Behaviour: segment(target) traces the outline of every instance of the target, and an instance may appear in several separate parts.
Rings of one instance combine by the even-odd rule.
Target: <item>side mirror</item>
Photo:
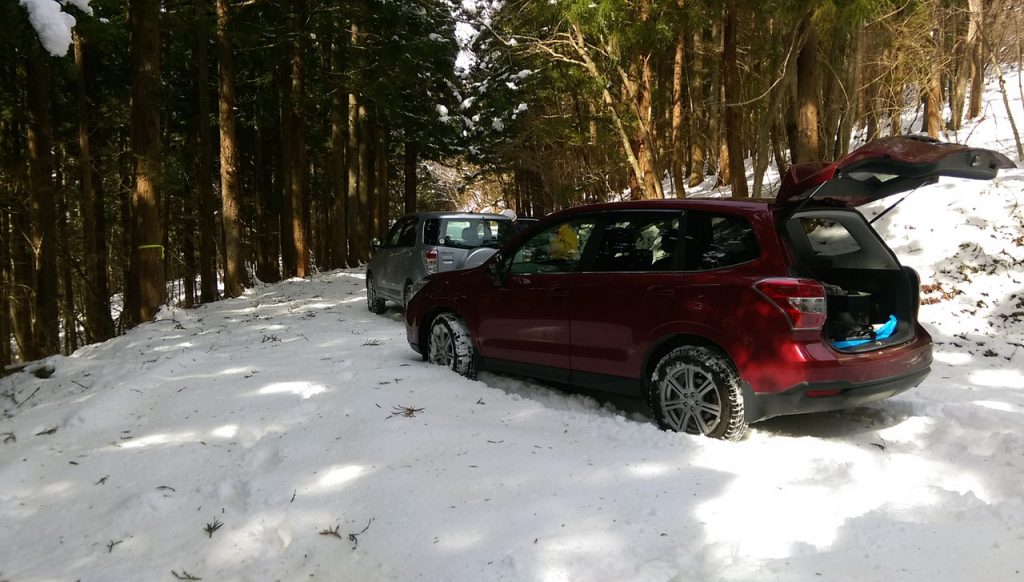
[[[371,248],[375,249],[379,248],[381,246],[381,242],[379,238],[375,237],[373,237],[370,242]]]

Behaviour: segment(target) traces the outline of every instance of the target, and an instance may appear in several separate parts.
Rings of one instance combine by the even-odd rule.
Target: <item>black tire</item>
[[[366,283],[367,305],[370,312],[377,314],[385,313],[386,307],[385,299],[378,297],[376,290],[376,286],[372,275],[368,274],[366,278]]]
[[[444,313],[435,318],[431,325],[427,340],[427,360],[431,363],[444,366],[461,375],[472,379],[476,377],[475,355],[471,337],[464,323],[456,315],[449,313]]]
[[[403,291],[403,309],[406,308],[411,297],[412,289],[412,282],[406,282]]]
[[[656,421],[662,429],[697,434],[730,441],[740,440],[748,428],[744,418],[743,399],[739,378],[730,360],[718,350],[697,346],[683,346],[674,349],[660,359],[647,386],[647,400]]]

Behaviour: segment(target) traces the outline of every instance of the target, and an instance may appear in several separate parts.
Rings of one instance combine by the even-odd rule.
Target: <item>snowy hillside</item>
[[[1012,170],[990,183],[951,180],[917,191],[876,225],[904,262],[919,270],[928,290],[920,316],[936,339],[936,361],[930,378],[917,389],[862,409],[769,420],[754,426],[743,442],[729,443],[658,431],[637,401],[599,401],[492,374],[473,382],[424,363],[408,348],[400,310],[377,316],[367,312],[361,271],[343,271],[251,289],[244,297],[191,310],[165,309],[157,320],[114,340],[46,361],[55,371],[47,380],[19,372],[0,381],[0,580],[14,582],[65,580],[609,580],[1024,580],[1024,170]],[[970,130],[970,144],[1013,152],[1004,123],[988,108],[988,118]]]

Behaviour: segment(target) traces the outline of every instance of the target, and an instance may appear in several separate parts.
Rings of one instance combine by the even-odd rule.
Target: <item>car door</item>
[[[593,218],[574,218],[552,225],[531,236],[504,258],[500,283],[480,297],[480,321],[477,331],[480,353],[486,367],[561,382],[568,382],[570,363],[570,321],[578,275],[576,270],[582,259],[595,224]]]
[[[607,216],[594,236],[592,257],[578,273],[570,329],[572,382],[618,392],[632,392],[640,375],[647,348],[645,341],[659,325],[677,320],[679,316],[678,286],[680,253],[680,229],[683,213],[677,210],[637,210]]]
[[[378,265],[376,272],[376,281],[378,288],[378,292],[392,299],[400,298],[407,255],[414,251],[411,245],[415,240],[415,230],[418,219],[414,216],[407,216],[398,220],[389,232],[384,242],[378,249],[374,260]],[[414,236],[408,237],[410,229]],[[407,246],[402,245],[407,242]]]

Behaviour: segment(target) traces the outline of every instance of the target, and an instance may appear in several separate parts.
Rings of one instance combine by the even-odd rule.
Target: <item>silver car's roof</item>
[[[485,213],[459,212],[433,211],[423,211],[404,215],[403,217],[412,216],[423,218],[483,218],[497,220],[512,220],[503,214]]]

